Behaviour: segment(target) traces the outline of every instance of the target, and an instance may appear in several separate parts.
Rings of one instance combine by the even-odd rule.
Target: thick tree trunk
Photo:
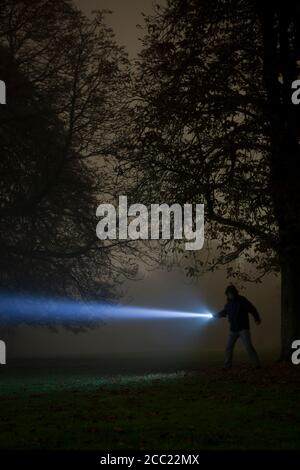
[[[281,283],[281,359],[286,360],[290,360],[292,352],[291,346],[293,341],[300,338],[300,259],[295,259],[282,262],[281,274],[282,278]]]
[[[300,55],[300,51],[298,38],[300,34],[299,23],[299,10],[296,2],[289,0],[278,0],[273,2],[256,2],[262,29],[264,54],[263,59],[264,68],[263,72],[267,98],[268,111],[267,116],[270,126],[270,144],[271,148],[270,167],[270,181],[275,217],[278,223],[279,235],[279,242],[277,248],[280,261],[282,282],[281,303],[281,357],[285,360],[290,360],[292,352],[291,346],[294,339],[300,339],[300,198],[299,183],[300,177],[299,166],[300,152],[299,139],[300,107],[292,104],[291,97],[291,83],[298,78],[298,62]]]

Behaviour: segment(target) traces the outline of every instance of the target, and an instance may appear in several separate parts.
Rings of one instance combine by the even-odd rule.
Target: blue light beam
[[[161,319],[197,319],[206,320],[210,319],[214,316],[208,311],[202,312],[188,312],[173,310],[118,305],[94,302],[85,302],[68,299],[17,295],[0,294],[0,320],[3,322],[49,324],[57,324],[61,322],[84,323],[112,320],[119,320],[134,319],[138,320]]]

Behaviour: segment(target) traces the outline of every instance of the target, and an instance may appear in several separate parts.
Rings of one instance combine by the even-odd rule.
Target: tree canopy
[[[101,245],[95,235],[97,202],[105,197],[105,159],[109,157],[110,148],[125,117],[123,105],[128,74],[127,54],[116,43],[112,31],[105,24],[105,12],[96,12],[90,20],[68,1],[39,0],[34,2],[5,0],[1,4],[0,39],[0,73],[7,86],[7,105],[1,107],[0,132],[1,162],[0,222],[1,290],[30,291],[60,294],[88,299],[112,299],[116,297],[118,282],[135,274],[135,264],[130,258],[128,248],[121,244]]]
[[[253,0],[182,0],[169,0],[164,8],[157,5],[154,14],[146,18],[147,26],[143,49],[138,60],[135,84],[135,105],[129,139],[123,147],[120,158],[120,169],[136,176],[135,193],[145,201],[162,200],[172,202],[203,202],[205,206],[206,224],[205,229],[206,251],[196,258],[196,265],[188,270],[193,275],[201,273],[204,264],[208,269],[227,264],[230,276],[241,275],[243,279],[259,280],[268,272],[282,272],[282,305],[285,354],[289,354],[291,340],[300,334],[300,319],[296,293],[299,289],[300,232],[299,159],[299,108],[291,102],[291,88],[293,80],[299,79],[300,49],[300,7],[295,1],[260,2]],[[235,259],[244,263],[230,264]]]

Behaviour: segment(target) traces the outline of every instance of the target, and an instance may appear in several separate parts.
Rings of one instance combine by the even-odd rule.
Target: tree
[[[40,0],[33,2],[22,0],[3,0],[0,12],[0,75],[7,87],[7,105],[1,106],[0,125],[1,160],[0,165],[0,226],[1,288],[5,290],[62,294],[77,298],[106,300],[115,298],[118,284],[123,276],[135,276],[135,267],[128,248],[121,244],[101,245],[95,236],[96,221],[95,214],[97,206],[105,192],[105,158],[109,158],[109,150],[125,117],[122,105],[126,91],[128,72],[127,58],[122,48],[116,45],[112,31],[105,25],[104,12],[97,12],[90,21],[68,1]]]
[[[169,0],[165,8],[156,7],[155,13],[146,19],[148,32],[144,40],[144,46],[137,65],[134,118],[130,132],[131,137],[120,151],[120,167],[137,175],[136,194],[146,202],[155,199],[172,202],[204,202],[206,213],[206,240],[212,240],[214,248],[208,264],[210,269],[242,257],[249,263],[246,270],[238,272],[229,264],[229,274],[260,280],[267,272],[280,271],[282,280],[282,358],[290,358],[291,342],[300,337],[299,295],[300,215],[299,192],[297,188],[299,177],[299,109],[291,103],[291,82],[299,77],[300,8],[295,1],[258,2],[251,0],[200,0]],[[189,270],[194,274],[199,274],[203,261],[197,256],[197,265]]]

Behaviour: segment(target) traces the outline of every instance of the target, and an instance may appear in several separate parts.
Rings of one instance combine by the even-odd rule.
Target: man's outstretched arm
[[[227,315],[227,310],[225,305],[224,309],[217,313],[215,313],[214,312],[213,317],[217,319],[226,317]]]

